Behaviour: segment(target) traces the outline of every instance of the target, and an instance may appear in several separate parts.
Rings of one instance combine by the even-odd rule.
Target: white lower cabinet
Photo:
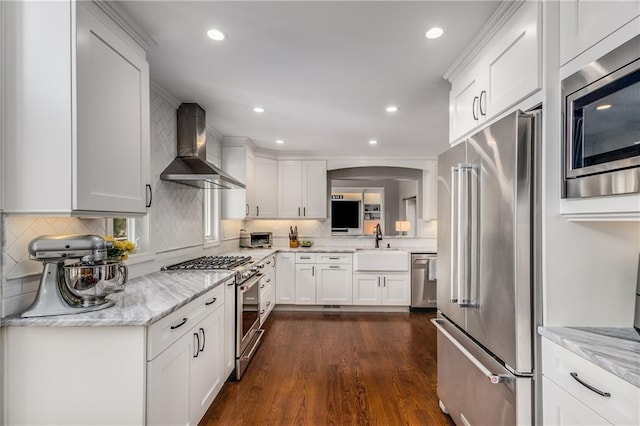
[[[372,273],[355,273],[353,276],[353,305],[376,305],[399,306],[410,306],[410,288],[409,275],[406,273],[393,274],[393,273],[380,274]]]
[[[152,425],[189,425],[190,420],[189,391],[191,358],[194,350],[192,336],[187,334],[147,365],[147,424]]]
[[[148,425],[197,425],[224,384],[225,360],[225,313],[224,304],[225,288],[221,285],[150,326],[148,332],[147,393],[146,404]]]
[[[260,308],[259,313],[261,325],[265,324],[268,317],[275,305],[275,278],[276,274],[275,267],[275,256],[271,256],[263,262],[264,266],[263,272],[263,276],[260,280],[259,286],[260,295],[259,300]]]
[[[611,424],[597,414],[577,399],[572,396],[547,378],[543,376],[543,390],[542,390],[544,410],[542,424],[547,425],[567,426],[584,425],[596,426],[597,425],[609,425]]]
[[[223,374],[224,366],[224,309],[217,309],[194,328],[192,334],[198,347],[193,347],[189,377],[190,381],[189,408],[190,424],[194,425],[198,424],[222,387],[225,378]]]
[[[276,272],[275,301],[279,304],[295,304],[295,277],[296,273],[295,266],[295,253],[278,253],[276,257]]]
[[[636,425],[640,424],[640,388],[635,386],[546,338],[542,338],[543,409],[543,425]]]
[[[307,305],[316,303],[316,268],[315,264],[295,264],[295,304],[300,304]]]
[[[316,303],[321,304],[352,305],[352,264],[345,265],[325,264],[317,264],[316,295]]]
[[[353,258],[352,254],[340,253],[297,253],[295,257],[295,304],[310,305],[316,304],[327,305],[352,305],[352,266]]]
[[[227,280],[224,284],[225,288],[224,317],[224,377],[228,378],[235,368],[235,352],[236,330],[236,289],[235,278]]]

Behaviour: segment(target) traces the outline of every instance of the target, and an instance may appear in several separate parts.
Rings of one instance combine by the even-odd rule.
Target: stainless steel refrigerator
[[[534,154],[537,149],[537,114],[514,112],[482,130],[438,157],[438,218],[437,319],[432,320],[438,329],[438,393],[441,408],[450,414],[457,425],[525,425],[534,423],[534,343],[534,257],[536,240],[535,213],[537,168]]]

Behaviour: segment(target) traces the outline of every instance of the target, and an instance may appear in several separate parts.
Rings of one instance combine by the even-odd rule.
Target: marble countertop
[[[145,326],[157,321],[225,281],[229,277],[233,276],[233,272],[223,271],[199,271],[195,272],[173,271],[166,271],[149,274],[129,280],[123,292],[107,296],[115,301],[115,306],[105,309],[93,312],[65,315],[30,318],[9,317],[2,320],[1,326]]]
[[[543,336],[585,359],[612,373],[635,386],[640,388],[640,335],[631,327],[612,328],[606,327],[538,327],[538,333]]]
[[[22,318],[15,316],[5,318],[0,321],[1,326],[145,326],[153,323],[173,312],[224,281],[234,273],[226,271],[161,271],[128,280],[125,291],[108,296],[116,303],[113,307],[93,312],[65,315],[30,318]],[[239,249],[224,253],[224,255],[249,255],[254,260],[259,261],[277,252],[354,253],[357,249],[349,247],[320,247],[302,248],[274,247],[270,249]],[[399,249],[411,253],[413,249]]]

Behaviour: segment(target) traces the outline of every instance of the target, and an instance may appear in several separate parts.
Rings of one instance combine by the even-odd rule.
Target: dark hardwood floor
[[[241,381],[227,382],[199,425],[453,425],[451,419],[440,411],[436,391],[436,330],[428,320],[436,314],[426,313],[406,313],[372,314],[368,313],[340,314],[273,312],[266,325],[267,330],[261,346]]]

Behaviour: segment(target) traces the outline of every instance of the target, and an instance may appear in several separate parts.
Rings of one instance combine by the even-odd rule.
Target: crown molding
[[[93,3],[105,13],[138,44],[147,52],[152,46],[156,46],[157,42],[129,15],[118,1],[93,0]]]
[[[471,63],[475,60],[475,59],[497,33],[513,15],[527,0],[506,0],[501,3],[493,14],[474,38],[467,46],[443,75],[443,78],[451,82]],[[528,0],[531,1],[539,1],[537,0]]]

